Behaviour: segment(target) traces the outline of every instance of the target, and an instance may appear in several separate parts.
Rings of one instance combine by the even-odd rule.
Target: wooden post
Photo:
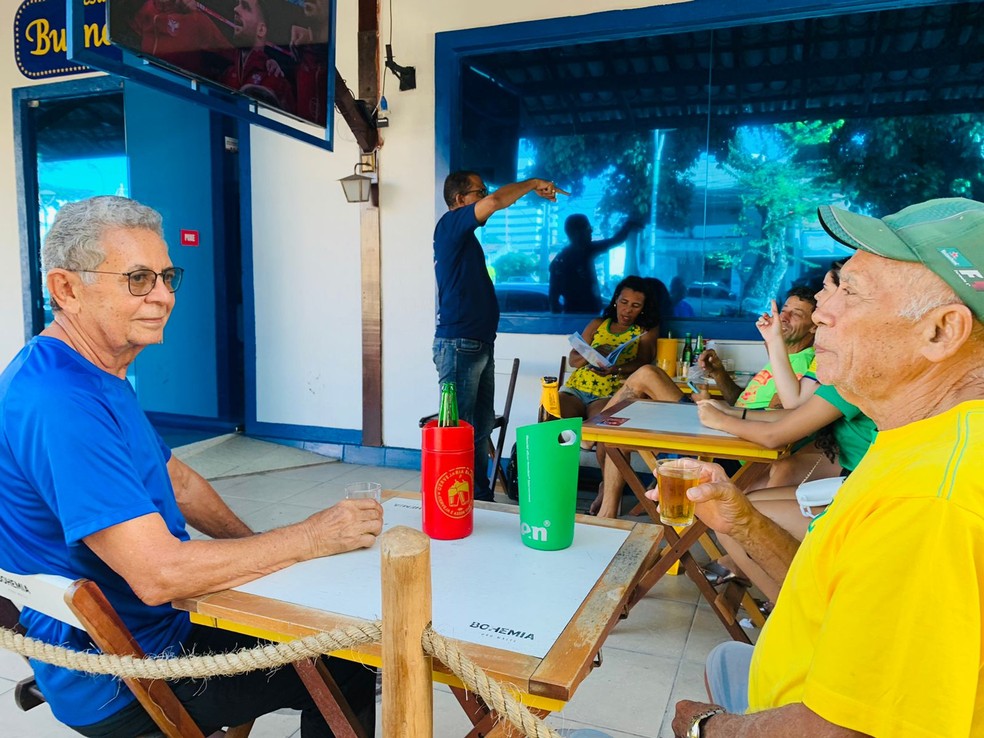
[[[397,526],[381,537],[382,608],[382,646],[383,688],[382,703],[383,735],[405,738],[433,738],[433,706],[432,659],[424,653],[421,641],[423,630],[431,624],[432,603],[429,538],[421,532],[405,526]]]

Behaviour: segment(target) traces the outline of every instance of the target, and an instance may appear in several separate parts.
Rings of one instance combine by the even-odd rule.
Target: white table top
[[[624,418],[625,423],[607,422],[595,422],[596,425],[611,425],[626,429],[636,429],[650,431],[735,438],[733,434],[709,428],[700,423],[697,405],[693,403],[680,403],[637,401],[612,414],[611,419],[617,421]]]
[[[542,658],[553,645],[629,535],[629,530],[577,523],[572,547],[559,551],[537,551],[521,543],[518,515],[512,512],[476,509],[472,536],[454,541],[431,540],[433,628],[447,637]],[[380,551],[375,547],[297,564],[235,589],[272,599],[370,620],[381,617]],[[384,531],[397,525],[421,528],[421,502],[415,499],[393,498],[384,503]]]

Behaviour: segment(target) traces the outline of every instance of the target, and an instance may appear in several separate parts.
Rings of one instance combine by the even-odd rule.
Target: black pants
[[[301,738],[335,738],[333,734],[314,704],[295,670],[289,665],[273,671],[255,671],[234,676],[203,679],[186,679],[170,682],[173,691],[206,736],[220,728],[239,725],[282,708],[301,709]],[[353,662],[333,658],[327,660],[329,670],[370,738],[375,734],[375,669]],[[158,730],[156,726],[140,704],[136,701],[104,720],[85,726],[70,726],[76,731],[91,738],[129,738]],[[266,642],[252,637],[203,626],[195,626],[188,640],[182,644],[185,651],[199,654],[225,652],[251,647]]]

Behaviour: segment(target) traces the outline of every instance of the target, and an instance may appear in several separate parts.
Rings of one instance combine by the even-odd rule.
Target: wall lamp
[[[347,202],[353,203],[370,202],[378,207],[378,184],[375,151],[368,153],[363,153],[361,161],[355,164],[353,174],[339,180],[344,192]]]

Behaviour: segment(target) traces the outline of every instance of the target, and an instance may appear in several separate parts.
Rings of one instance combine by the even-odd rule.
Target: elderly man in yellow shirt
[[[784,583],[775,608],[754,648],[740,643],[724,643],[709,656],[706,675],[713,704],[680,701],[672,725],[677,736],[984,736],[984,586],[984,266],[984,203],[957,198],[919,203],[880,220],[828,206],[819,208],[820,221],[833,238],[858,251],[842,268],[840,286],[815,313],[817,376],[857,404],[878,425],[879,436],[826,512],[814,520],[802,545],[753,508],[716,465],[707,465],[708,481],[690,491],[699,515],[712,529],[735,537],[757,562]]]

